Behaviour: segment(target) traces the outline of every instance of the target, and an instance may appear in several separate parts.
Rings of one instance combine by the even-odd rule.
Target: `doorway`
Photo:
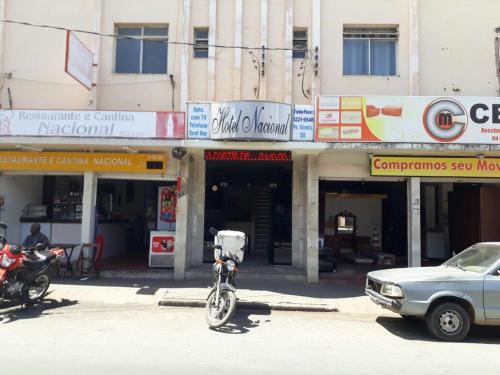
[[[208,231],[210,227],[240,231],[246,234],[248,241],[245,263],[258,265],[275,264],[290,265],[292,260],[291,251],[292,225],[291,221],[292,205],[292,162],[288,161],[278,162],[244,161],[206,161],[205,219],[204,240],[210,242],[214,240]],[[204,263],[213,261],[213,253],[207,246],[204,250]]]
[[[104,248],[102,266],[103,270],[146,270],[148,266],[151,233],[160,230],[175,231],[175,221],[168,223],[170,227],[164,228],[158,217],[158,211],[160,195],[160,190],[170,186],[175,192],[175,182],[161,181],[118,179],[99,179],[97,187],[96,212],[97,216],[96,225],[96,235],[101,236],[104,243]]]
[[[379,268],[402,266],[407,264],[407,223],[406,200],[406,182],[324,181],[320,181],[319,186],[320,201],[319,210],[319,236],[320,240],[319,259],[319,268],[325,278],[328,273],[335,271],[339,274],[348,275],[365,275],[368,271]]]

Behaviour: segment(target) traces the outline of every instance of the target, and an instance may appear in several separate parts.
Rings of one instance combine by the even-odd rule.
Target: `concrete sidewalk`
[[[366,297],[362,286],[346,282],[326,280],[316,284],[293,281],[247,280],[237,281],[238,308],[278,310],[335,312],[351,314],[363,314],[392,316],[396,315],[377,306]],[[62,299],[68,299],[82,303],[97,303],[117,305],[147,305],[204,307],[209,290],[210,280],[192,280],[176,281],[172,280],[122,279],[100,279],[91,280],[54,280],[48,298],[57,300]]]

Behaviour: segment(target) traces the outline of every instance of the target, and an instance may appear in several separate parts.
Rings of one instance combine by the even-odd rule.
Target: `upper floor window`
[[[294,29],[293,32],[293,50],[292,57],[295,58],[305,58],[307,54],[307,47],[308,43],[307,36],[307,29]]]
[[[398,38],[398,27],[344,27],[343,36],[343,75],[356,75],[391,76],[396,75],[396,45]]]
[[[132,37],[137,39],[127,39],[117,38],[116,43],[115,66],[115,73],[122,73],[151,74],[167,74],[168,40],[168,27],[164,26],[116,26],[116,35],[123,36]]]
[[[208,40],[209,28],[194,28],[194,37],[193,56],[197,58],[208,58]]]

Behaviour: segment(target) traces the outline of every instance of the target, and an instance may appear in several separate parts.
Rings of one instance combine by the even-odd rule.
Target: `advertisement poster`
[[[154,234],[151,238],[151,252],[156,254],[161,253],[170,254],[174,254],[175,250],[174,246],[175,242],[175,237],[171,235]]]
[[[492,97],[413,97],[391,96],[318,96],[316,100],[315,114],[316,134],[316,140],[322,142],[386,142],[409,143],[444,143],[467,144],[500,144],[500,98]]]
[[[314,107],[311,105],[295,105],[294,108],[293,120],[292,141],[314,141]]]
[[[192,139],[208,139],[209,137],[210,108],[210,104],[206,103],[188,103],[187,108],[187,138]]]
[[[0,136],[42,136],[65,137],[88,137],[111,138],[166,138],[179,139],[184,138],[185,128],[185,112],[145,112],[123,111],[72,111],[50,110],[0,110]]]
[[[163,186],[164,187],[159,187],[158,200],[158,215],[157,230],[169,230],[173,229],[171,224],[174,224],[176,220],[176,208],[177,194],[175,186],[171,186],[167,187]]]

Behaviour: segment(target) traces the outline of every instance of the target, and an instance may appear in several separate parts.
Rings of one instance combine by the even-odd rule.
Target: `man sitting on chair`
[[[49,240],[47,236],[40,232],[42,226],[38,223],[34,223],[31,225],[30,232],[31,234],[26,237],[23,243],[23,246],[28,247],[33,247],[40,243],[44,244],[47,248],[49,245]]]

